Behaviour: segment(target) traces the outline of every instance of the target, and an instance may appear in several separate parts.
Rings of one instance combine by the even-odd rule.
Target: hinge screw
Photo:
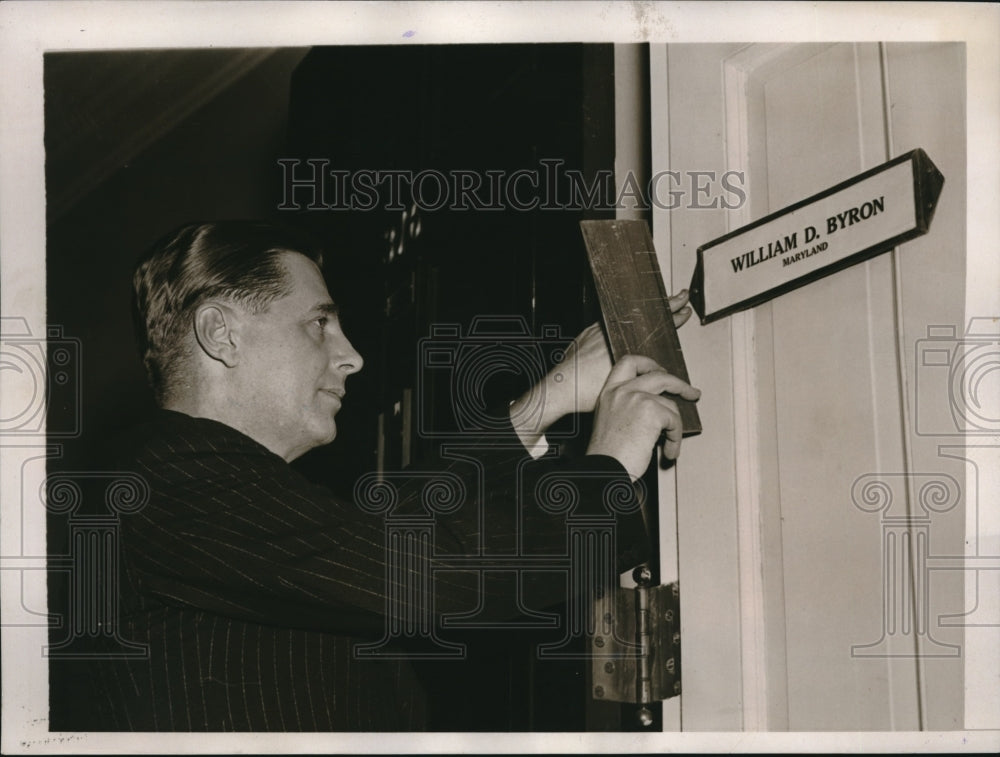
[[[610,674],[614,672],[615,668],[614,663],[609,661],[605,663],[604,668],[605,672]]]
[[[681,684],[679,681],[674,683],[674,685],[673,689],[675,694],[680,694],[681,690]]]
[[[673,610],[669,609],[668,608],[665,612],[665,618],[667,622],[673,622],[674,618],[674,615]]]
[[[595,646],[600,648],[604,646],[604,642],[603,638],[598,636],[599,637],[595,637],[594,642]]]
[[[673,674],[675,670],[675,659],[673,657],[666,659],[666,668],[669,673]]]
[[[645,727],[649,727],[653,724],[654,720],[652,712],[647,707],[643,707],[637,711],[637,716],[640,724]]]
[[[673,644],[676,645],[680,643],[680,633],[675,631],[672,637]]]
[[[604,694],[604,688],[601,686],[595,686],[594,693],[595,697],[599,698],[603,698]]]

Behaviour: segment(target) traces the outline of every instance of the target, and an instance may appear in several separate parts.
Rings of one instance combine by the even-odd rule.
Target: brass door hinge
[[[670,698],[681,694],[680,611],[678,582],[654,587],[643,585],[642,577],[648,577],[648,569],[636,570],[638,586],[631,589],[617,588],[609,601],[595,601],[593,608],[602,616],[593,618],[596,631],[591,641],[592,679],[592,694],[595,699],[640,704],[646,704]]]

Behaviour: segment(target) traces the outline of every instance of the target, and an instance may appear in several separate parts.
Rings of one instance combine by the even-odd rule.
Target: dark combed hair
[[[161,238],[138,263],[133,276],[133,307],[138,345],[157,403],[162,404],[186,365],[185,336],[192,330],[195,310],[208,299],[222,299],[235,303],[254,313],[261,313],[276,299],[289,293],[286,271],[280,261],[280,254],[287,252],[302,253],[322,267],[322,252],[315,239],[302,231],[255,221],[222,221],[188,224]]]

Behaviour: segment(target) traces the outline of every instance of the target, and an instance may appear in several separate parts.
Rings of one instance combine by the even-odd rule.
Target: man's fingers
[[[628,382],[633,382],[632,389],[657,394],[664,392],[678,395],[689,400],[696,400],[701,396],[701,392],[678,377],[668,372],[652,359],[641,355],[627,355],[615,364],[610,373],[605,384],[605,388],[613,388]]]
[[[681,443],[683,436],[683,422],[680,416],[679,410],[675,402],[668,398],[657,396],[656,401],[659,408],[659,422],[663,431],[663,443],[662,448],[664,456],[670,459],[675,459],[679,456]]]
[[[628,356],[617,363],[602,392],[595,418],[595,426],[588,449],[588,454],[607,454],[619,460],[633,478],[640,477],[648,464],[650,447],[660,442],[664,455],[669,459],[675,459],[679,454],[684,429],[676,399],[661,394],[666,391],[692,400],[700,396],[700,392],[658,366],[653,360],[640,356]]]
[[[607,379],[606,386],[615,386],[638,376],[654,371],[663,371],[662,367],[655,361],[650,358],[640,355],[625,355],[615,363]]]
[[[662,448],[664,457],[670,460],[675,460],[679,457],[681,445],[681,441],[679,440],[666,439],[663,443]]]
[[[675,328],[679,328],[689,320],[693,312],[692,307],[686,306],[673,312],[673,320]]]
[[[685,399],[693,401],[701,397],[701,392],[678,377],[662,369],[658,369],[636,377],[627,382],[627,388],[634,391],[641,391],[656,395],[665,392],[683,397]]]
[[[668,298],[670,309],[673,315],[673,321],[676,329],[682,326],[691,316],[693,312],[692,308],[688,306],[689,298],[689,293],[686,288],[680,292]]]
[[[687,289],[684,289],[676,294],[668,298],[671,311],[675,313],[685,306],[688,302],[689,297],[689,293]]]

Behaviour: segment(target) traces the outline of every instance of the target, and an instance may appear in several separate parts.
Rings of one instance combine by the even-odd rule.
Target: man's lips
[[[334,389],[321,389],[320,391],[326,394],[333,396],[342,402],[345,394],[345,390],[333,388]]]

